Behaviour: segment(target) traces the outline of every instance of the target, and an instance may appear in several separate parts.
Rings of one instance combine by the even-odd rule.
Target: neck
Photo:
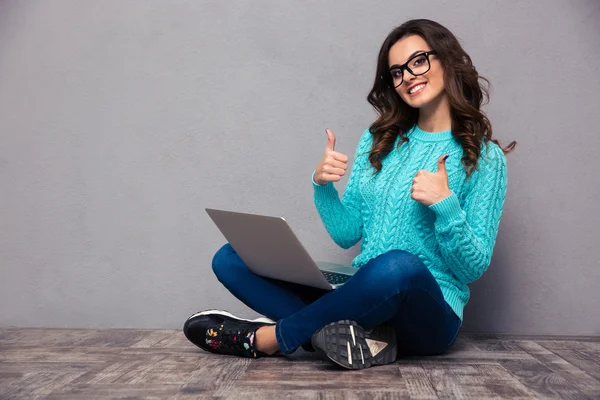
[[[444,93],[425,106],[419,109],[418,127],[421,129],[428,132],[439,132],[451,130],[452,126],[452,122],[449,103],[448,100],[447,95]]]

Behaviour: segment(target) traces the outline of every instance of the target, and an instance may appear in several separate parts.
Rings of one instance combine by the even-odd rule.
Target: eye
[[[417,67],[421,65],[426,62],[426,58],[424,56],[420,56],[412,60],[411,65],[415,67]]]

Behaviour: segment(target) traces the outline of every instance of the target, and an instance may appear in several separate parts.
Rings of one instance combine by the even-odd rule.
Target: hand
[[[427,206],[434,204],[444,199],[452,194],[449,188],[448,181],[448,175],[445,163],[448,155],[445,155],[439,158],[437,172],[431,172],[423,170],[418,171],[413,180],[413,184],[411,190],[411,198]]]
[[[332,131],[326,130],[328,138],[328,142],[323,159],[321,161],[318,165],[314,176],[315,184],[323,185],[329,182],[336,182],[340,180],[342,176],[346,174],[348,158],[345,154],[334,151],[336,139]]]

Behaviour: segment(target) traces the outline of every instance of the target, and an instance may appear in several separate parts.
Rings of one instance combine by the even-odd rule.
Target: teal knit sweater
[[[382,161],[382,170],[377,174],[368,159],[372,144],[372,136],[368,128],[360,138],[346,187],[341,200],[333,183],[319,185],[315,183],[313,174],[314,201],[325,228],[336,244],[345,249],[352,247],[362,239],[360,253],[352,262],[353,266],[359,268],[375,257],[394,249],[401,249],[417,255],[432,273],[439,285],[445,299],[462,321],[464,307],[469,300],[470,292],[467,284],[478,279],[490,264],[506,194],[507,180],[506,159],[501,149],[494,143],[482,144],[478,167],[467,181],[461,161],[463,150],[450,131],[438,132],[425,132],[415,125],[407,134],[409,141],[397,147],[400,141],[399,135],[393,149]],[[418,170],[437,171],[437,160],[444,154],[449,154],[446,165],[451,196],[427,207],[411,198],[412,181]]]

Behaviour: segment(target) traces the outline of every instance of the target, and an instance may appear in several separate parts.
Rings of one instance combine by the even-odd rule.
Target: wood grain
[[[572,338],[461,334],[453,349],[446,354],[430,357],[406,357],[393,364],[357,371],[346,371],[312,353],[300,350],[289,356],[253,360],[231,356],[220,356],[204,352],[188,342],[180,331],[166,330],[102,330],[28,329],[0,328],[0,399],[78,399],[87,398],[110,399],[201,399],[214,398],[237,399],[455,399],[523,399],[546,398],[569,399],[600,399],[600,337]]]

